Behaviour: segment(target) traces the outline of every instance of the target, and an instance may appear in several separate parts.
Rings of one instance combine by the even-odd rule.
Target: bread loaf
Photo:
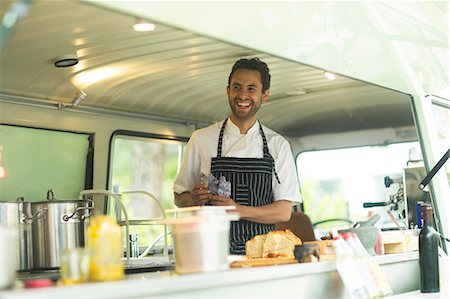
[[[294,258],[294,251],[295,245],[301,245],[302,243],[301,239],[299,238],[288,229],[284,231],[280,230],[272,231],[267,234],[262,235],[258,235],[254,237],[250,240],[246,242],[246,257],[250,259],[259,258],[276,258],[280,257],[287,258]]]

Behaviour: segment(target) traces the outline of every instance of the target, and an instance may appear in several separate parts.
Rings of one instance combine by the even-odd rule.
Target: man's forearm
[[[255,207],[249,206],[236,205],[236,210],[240,215],[241,219],[259,223],[268,224],[273,224],[281,222],[285,222],[289,220],[291,216],[292,207],[290,201],[286,200],[280,200],[268,205]]]
[[[193,206],[193,202],[192,197],[190,192],[184,192],[180,194],[174,192],[175,204],[178,207],[186,207]]]

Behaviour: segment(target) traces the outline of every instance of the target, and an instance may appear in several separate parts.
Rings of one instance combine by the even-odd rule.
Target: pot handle
[[[82,210],[89,210],[89,214],[86,216],[82,215],[80,216],[81,220],[84,220],[88,218],[92,215],[92,211],[95,209],[92,207],[78,207],[70,216],[68,215],[63,215],[62,219],[66,222],[68,221],[75,216],[76,213]]]
[[[30,217],[24,216],[24,221],[32,220],[37,220],[42,218],[46,216],[48,212],[48,209],[46,208],[40,208],[35,214]],[[43,213],[43,214],[39,216],[38,216],[42,211]]]

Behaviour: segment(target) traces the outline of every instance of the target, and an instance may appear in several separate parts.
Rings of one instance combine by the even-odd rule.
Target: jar
[[[89,276],[91,281],[102,281],[119,280],[124,277],[124,269],[122,259],[121,228],[113,217],[106,215],[99,215],[91,218],[87,234],[87,240],[90,259],[90,274]]]

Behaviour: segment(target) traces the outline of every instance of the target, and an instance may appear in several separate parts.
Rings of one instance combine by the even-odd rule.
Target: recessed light
[[[54,64],[55,67],[69,67],[75,65],[79,62],[77,55],[73,54],[69,54],[61,56],[60,56],[55,59]]]
[[[155,30],[156,26],[152,23],[146,20],[137,18],[133,25],[133,29],[136,31],[141,32],[146,32]]]
[[[338,77],[334,74],[330,72],[325,71],[324,74],[325,78],[329,79],[330,80],[336,80],[337,78]]]

